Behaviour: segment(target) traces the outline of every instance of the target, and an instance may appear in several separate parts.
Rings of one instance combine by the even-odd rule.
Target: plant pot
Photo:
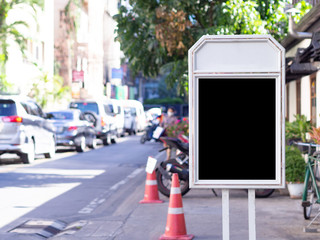
[[[295,199],[301,199],[302,197],[303,192],[304,188],[304,184],[302,183],[289,183],[287,184],[290,197],[290,198]]]

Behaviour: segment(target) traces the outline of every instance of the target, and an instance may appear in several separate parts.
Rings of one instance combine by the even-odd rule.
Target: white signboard
[[[285,183],[284,164],[285,141],[284,134],[284,100],[285,78],[284,74],[285,52],[283,48],[275,39],[268,35],[243,35],[213,36],[205,35],[189,50],[189,114],[190,126],[189,130],[190,144],[190,187],[208,188],[283,188]]]
[[[145,169],[147,173],[152,174],[156,167],[157,161],[158,160],[154,158],[150,156],[149,155],[146,167],[146,169]]]

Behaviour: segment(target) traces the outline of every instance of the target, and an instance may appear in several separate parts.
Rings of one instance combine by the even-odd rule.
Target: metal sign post
[[[229,189],[239,188],[248,189],[249,225],[249,236],[252,240],[256,237],[255,222],[255,189],[272,188],[281,188],[285,187],[284,160],[285,144],[284,131],[284,121],[285,55],[283,47],[273,38],[269,35],[240,35],[214,36],[206,35],[199,39],[189,50],[189,105],[190,171],[189,180],[190,186],[194,188],[221,188],[223,204],[223,240],[229,239]]]
[[[249,189],[248,192],[248,216],[249,222],[248,220],[249,228],[249,240],[256,240],[256,228],[255,211],[255,190],[253,189]]]
[[[229,212],[229,189],[222,189],[222,220],[223,236],[223,240],[229,240],[230,238],[230,232],[229,227],[230,229]]]

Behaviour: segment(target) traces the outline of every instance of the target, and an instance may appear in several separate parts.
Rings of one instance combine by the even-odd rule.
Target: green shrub
[[[302,156],[300,151],[296,147],[290,146],[286,146],[286,158],[285,156],[286,162],[286,181],[289,182],[301,182],[301,184],[304,180],[306,164],[304,159]]]
[[[148,99],[144,100],[144,104],[182,104],[184,103],[182,99],[180,98],[156,98],[152,99]]]
[[[311,125],[310,121],[308,121],[306,116],[304,115],[295,115],[296,120],[292,122],[286,122],[285,125],[285,129],[286,139],[299,139],[303,142],[306,142],[306,135],[310,130],[311,132]]]

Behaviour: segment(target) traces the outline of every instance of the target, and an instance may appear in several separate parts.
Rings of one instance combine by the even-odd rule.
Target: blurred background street
[[[129,0],[2,0],[0,6],[0,240],[41,240],[45,239],[66,240],[157,240],[165,230],[168,205],[172,173],[178,173],[183,195],[187,232],[202,240],[222,239],[221,191],[217,189],[217,196],[209,189],[189,189],[189,121],[188,50],[204,35],[269,35],[285,48],[285,83],[284,95],[286,138],[286,181],[299,187],[297,195],[289,194],[287,190],[255,191],[266,198],[256,198],[257,240],[284,240],[319,239],[319,218],[311,228],[313,233],[302,232],[319,210],[313,184],[307,184],[304,204],[305,214],[301,205],[305,179],[308,145],[302,144],[320,143],[320,0],[200,0]],[[241,142],[247,133],[239,118],[248,125],[255,122],[253,141],[261,144],[261,154],[266,151],[265,127],[253,112],[250,118],[242,110],[245,105],[234,111],[236,104],[230,101],[231,87],[221,89],[207,89],[204,98],[206,123],[200,127],[208,132],[207,141],[213,145],[209,160],[223,161],[214,157],[221,136],[214,134],[228,114],[228,128],[221,131],[227,138],[231,147]],[[247,190],[230,190],[231,239],[241,240],[248,239]],[[143,205],[138,203],[144,196],[146,175],[145,168],[149,155],[157,158],[159,163],[156,167],[157,184],[163,204]],[[314,185],[320,182],[320,167],[312,162],[315,175]],[[251,167],[259,173],[265,170],[257,155],[257,165]],[[251,87],[256,96],[264,96],[261,88]],[[239,157],[242,162],[250,151],[241,145],[245,154]],[[211,98],[210,93],[219,92],[219,98]],[[207,169],[213,174],[222,169]],[[235,89],[239,97],[244,93]],[[303,143],[298,147],[293,147],[297,142]],[[253,100],[260,108],[259,101]],[[244,128],[241,134],[238,128]]]

